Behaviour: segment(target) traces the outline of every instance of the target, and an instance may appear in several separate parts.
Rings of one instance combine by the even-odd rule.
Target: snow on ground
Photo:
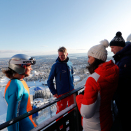
[[[41,124],[43,122],[56,114],[56,104],[53,104],[53,105],[42,110],[38,112],[38,116],[36,120],[37,124]],[[49,99],[37,98],[35,99],[34,100],[34,104],[38,107],[39,107],[45,104],[49,103],[50,100]],[[53,97],[52,99],[54,99]]]
[[[36,105],[38,106],[36,107],[40,107],[40,106],[49,102],[49,99],[38,98],[34,99],[34,102],[32,102]]]
[[[5,121],[6,123],[6,116],[7,110],[7,106],[6,102],[4,98],[4,87],[2,90],[0,87],[0,106],[1,104],[0,109],[0,124],[4,123]],[[3,131],[7,131],[6,127],[5,129],[1,130]]]
[[[1,104],[0,111],[0,116],[6,113],[7,109],[7,105],[2,92],[0,90],[0,106]]]
[[[34,92],[34,88],[39,87],[43,90],[46,90],[44,89],[49,87],[44,85],[43,86],[43,81],[36,80],[38,81],[30,81],[26,82],[28,86],[29,88],[30,86],[29,91],[30,89],[30,94],[33,95],[34,95],[35,91]]]
[[[29,87],[38,87],[36,86],[40,87],[44,87],[42,88],[46,87],[42,84],[44,82],[39,80],[38,80],[36,81],[28,81],[26,82]]]
[[[78,76],[74,76],[74,82],[76,82],[80,81],[80,77]]]
[[[76,89],[79,87],[84,86],[89,75],[88,76],[76,85],[75,88]]]
[[[5,87],[1,87],[3,88],[0,88],[0,124],[6,121],[7,105],[6,102],[4,98],[4,93]],[[7,80],[7,82],[8,82],[8,81]],[[6,82],[6,84],[7,84],[7,83]]]
[[[32,75],[36,76],[39,75],[44,75],[45,73],[46,72],[37,71],[33,70],[31,74]],[[41,67],[40,66],[40,68],[41,68]]]
[[[44,80],[42,84],[45,85],[43,84],[47,85],[47,80],[45,80],[45,82]]]
[[[4,78],[0,79],[0,86],[6,86],[6,85],[9,80],[7,77],[2,77]]]

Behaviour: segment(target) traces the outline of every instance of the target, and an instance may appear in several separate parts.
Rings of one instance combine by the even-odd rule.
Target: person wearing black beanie
[[[115,63],[119,68],[119,78],[117,90],[114,96],[115,102],[117,106],[118,110],[118,117],[120,118],[122,129],[124,131],[128,131],[130,128],[130,123],[129,118],[131,118],[131,108],[130,104],[131,100],[130,94],[131,94],[131,75],[131,44],[126,45],[121,32],[117,32],[115,37],[111,40],[110,44],[111,50],[114,54],[113,59],[114,57]]]
[[[122,34],[121,32],[117,32],[115,37],[112,39],[110,43],[111,51],[115,54],[119,51],[123,49],[124,48],[126,44],[125,45],[125,40],[123,39]]]
[[[115,37],[111,40],[110,45],[111,46],[116,46],[125,47],[125,41],[122,36],[122,33],[121,32],[117,32]]]

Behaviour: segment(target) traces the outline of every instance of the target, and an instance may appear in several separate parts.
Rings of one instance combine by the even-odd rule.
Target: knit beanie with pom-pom
[[[111,40],[110,45],[111,46],[116,46],[125,47],[125,41],[122,36],[122,33],[121,32],[117,32],[115,37]]]
[[[91,56],[100,60],[105,61],[106,61],[107,57],[107,50],[106,49],[109,45],[109,43],[106,39],[99,42],[101,43],[98,45],[96,45],[90,48],[87,54],[89,56]]]

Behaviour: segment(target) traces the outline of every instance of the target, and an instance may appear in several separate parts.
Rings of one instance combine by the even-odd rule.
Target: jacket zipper
[[[69,92],[70,90],[70,82],[69,75],[69,71],[67,63],[66,63],[68,76],[69,84]]]
[[[60,82],[61,80],[61,72],[60,74]]]

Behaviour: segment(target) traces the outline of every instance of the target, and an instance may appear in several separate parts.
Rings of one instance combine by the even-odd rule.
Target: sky
[[[76,53],[87,53],[89,49],[93,46],[99,44],[100,40],[106,39],[110,42],[115,36],[117,31],[121,31],[122,35],[125,40],[131,32],[131,1],[127,0],[0,0],[0,58],[7,57],[11,57],[16,54],[20,53],[25,54],[32,56],[41,55],[48,55],[57,54],[58,47],[65,46],[67,49],[69,54]],[[110,51],[110,47],[106,50]]]

